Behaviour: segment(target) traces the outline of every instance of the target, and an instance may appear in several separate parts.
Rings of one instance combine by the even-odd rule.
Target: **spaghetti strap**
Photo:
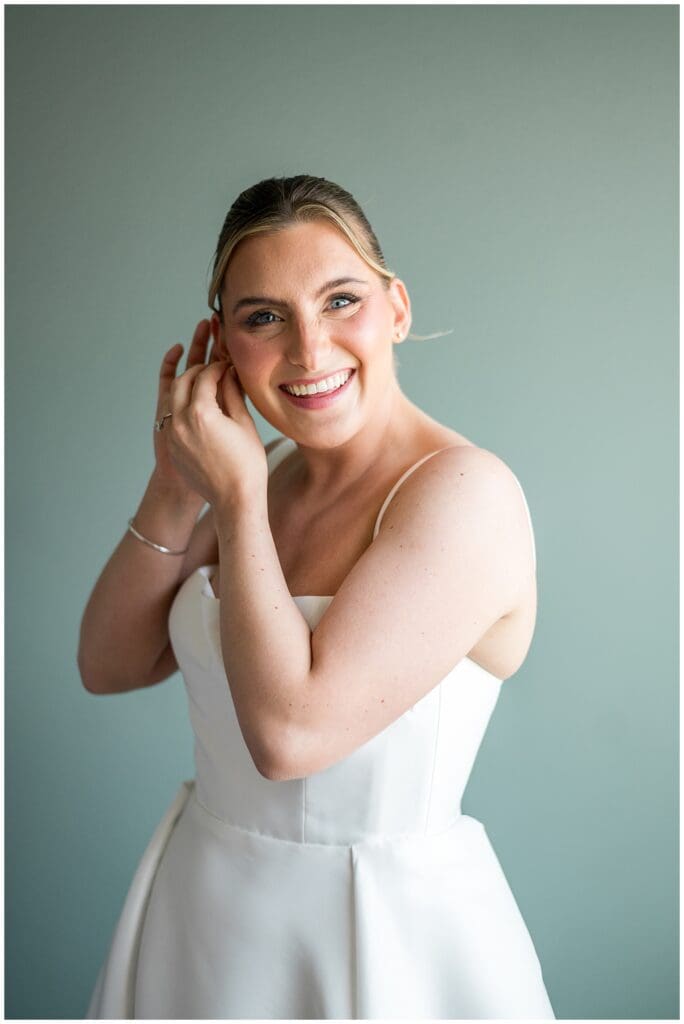
[[[376,521],[373,533],[373,540],[375,540],[379,530],[382,518],[390,502],[405,479],[424,462],[439,452],[448,449],[440,449],[423,457],[407,469],[394,485],[385,499],[382,505]],[[530,531],[535,572],[537,567],[536,544],[531,515],[524,490],[517,476],[513,474],[522,495],[528,519]]]
[[[406,470],[402,476],[395,483],[386,497],[382,505],[375,523],[373,534],[374,541],[379,531],[381,521],[387,507],[401,485],[408,476],[424,462],[439,452],[447,449],[440,449],[430,453],[420,459]]]
[[[403,482],[424,462],[441,451],[448,450],[443,448],[427,454],[412,465],[403,473],[393,486],[383,502],[376,520],[372,536],[374,541],[377,536],[383,516],[390,502]],[[296,448],[296,442],[287,436],[283,435],[267,455],[267,459],[270,475],[280,462],[289,454],[290,450]],[[513,474],[522,495],[527,515],[530,530],[535,572],[537,567],[536,544],[531,514],[524,490],[517,476]]]

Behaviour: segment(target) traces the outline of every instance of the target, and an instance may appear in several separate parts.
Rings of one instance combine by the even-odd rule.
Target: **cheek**
[[[389,344],[391,329],[388,325],[387,318],[376,309],[368,307],[361,310],[345,324],[344,334],[351,348],[351,345],[360,358],[373,358]]]
[[[228,338],[228,345],[231,356],[240,374],[245,380],[258,377],[273,361],[273,355],[266,346],[258,344],[253,340],[236,333]]]

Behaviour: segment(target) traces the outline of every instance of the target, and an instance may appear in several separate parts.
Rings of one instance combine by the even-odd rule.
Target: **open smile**
[[[301,408],[313,410],[328,407],[340,399],[350,387],[352,381],[355,377],[355,369],[352,369],[347,378],[339,386],[330,388],[308,395],[303,394],[297,395],[290,393],[283,384],[279,386],[282,392],[291,403]]]

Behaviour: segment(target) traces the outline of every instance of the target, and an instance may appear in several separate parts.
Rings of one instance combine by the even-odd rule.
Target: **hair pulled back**
[[[209,307],[223,320],[221,292],[229,261],[236,247],[244,238],[261,233],[271,233],[299,223],[325,218],[333,222],[344,234],[360,256],[380,277],[386,290],[396,274],[387,267],[384,255],[374,231],[360,206],[350,193],[337,184],[325,178],[306,174],[287,177],[271,177],[260,181],[241,192],[230,208],[223,223],[216,247],[208,296]],[[426,340],[449,331],[427,336],[407,335],[418,340]]]
[[[222,317],[220,293],[229,260],[238,243],[250,235],[276,231],[298,223],[303,223],[324,217],[335,223],[369,266],[383,278],[386,288],[395,274],[388,269],[376,235],[361,208],[351,194],[336,184],[324,178],[301,174],[290,177],[274,177],[262,180],[242,192],[231,206],[221,230],[214,255],[212,276],[208,296],[208,305]]]

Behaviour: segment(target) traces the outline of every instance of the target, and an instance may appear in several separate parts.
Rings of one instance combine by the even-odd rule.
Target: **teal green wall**
[[[152,690],[99,699],[83,690],[75,664],[79,623],[90,589],[133,514],[152,468],[152,428],[159,361],[172,342],[187,342],[205,307],[209,262],[226,210],[239,191],[265,176],[309,172],[336,180],[358,197],[412,299],[416,334],[454,329],[438,341],[405,343],[398,352],[402,387],[428,413],[503,457],[523,482],[534,519],[539,563],[539,616],[529,659],[503,690],[463,806],[486,825],[535,941],[558,1018],[678,1018],[677,565],[678,6],[221,6],[6,6],[6,1017],[81,1017],[137,860],[181,779],[192,776],[192,742],[180,674]],[[264,441],[275,432],[255,414]]]

